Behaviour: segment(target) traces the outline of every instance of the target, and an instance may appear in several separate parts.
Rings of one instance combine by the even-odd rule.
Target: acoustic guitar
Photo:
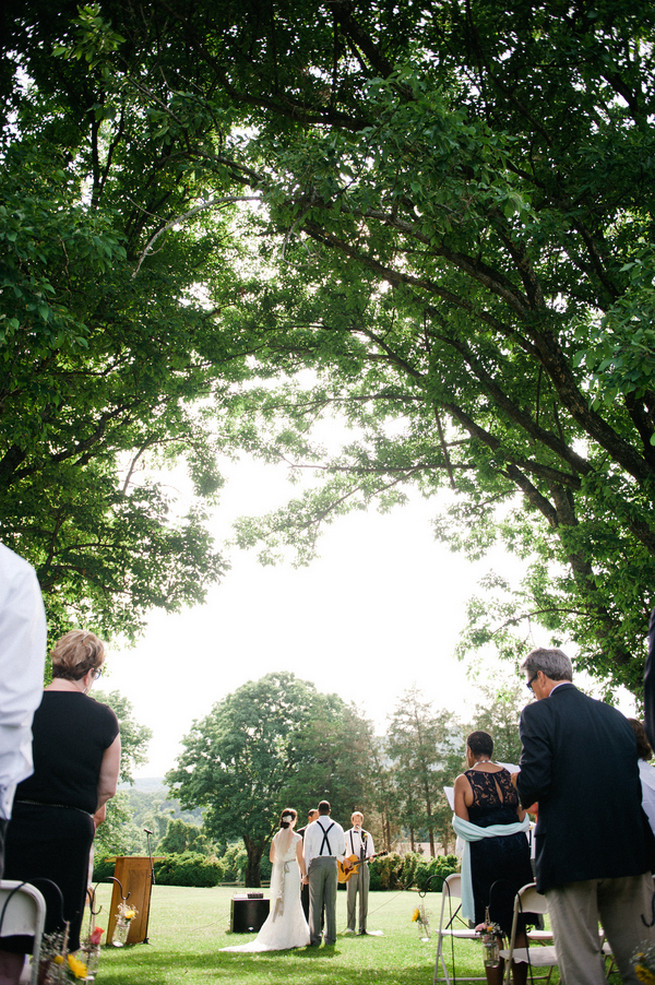
[[[347,883],[350,878],[358,869],[363,862],[367,864],[375,859],[390,854],[386,850],[377,853],[363,860],[353,854],[343,861],[337,859],[338,875],[338,881],[340,884]],[[352,867],[346,868],[345,862],[353,862]]]

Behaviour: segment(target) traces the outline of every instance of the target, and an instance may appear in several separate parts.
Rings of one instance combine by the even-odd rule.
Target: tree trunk
[[[255,841],[244,836],[244,841],[247,853],[247,863],[245,873],[245,887],[260,888],[261,884],[261,879],[260,866],[264,848],[264,842],[260,841]]]

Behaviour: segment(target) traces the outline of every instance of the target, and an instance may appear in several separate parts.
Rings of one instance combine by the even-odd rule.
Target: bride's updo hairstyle
[[[72,630],[57,641],[51,653],[53,678],[62,678],[76,681],[81,679],[91,670],[99,670],[102,666],[105,656],[104,643],[90,631],[80,630]]]
[[[287,808],[281,813],[280,824],[280,828],[284,829],[289,828],[291,823],[297,819],[297,811],[291,808]]]

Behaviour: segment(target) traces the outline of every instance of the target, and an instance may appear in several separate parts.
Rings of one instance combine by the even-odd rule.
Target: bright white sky
[[[102,690],[120,690],[132,702],[136,721],[153,729],[148,762],[136,772],[141,777],[164,776],[181,750],[180,741],[194,722],[209,713],[212,705],[244,683],[272,671],[288,670],[326,692],[334,692],[355,703],[381,734],[403,691],[416,683],[436,708],[448,708],[469,720],[480,693],[466,678],[466,667],[453,658],[456,641],[465,623],[465,604],[490,562],[474,566],[435,541],[429,524],[438,507],[416,495],[410,504],[385,515],[358,512],[338,520],[326,531],[319,545],[320,557],[307,568],[262,567],[251,553],[234,551],[232,568],[221,585],[211,588],[205,604],[177,615],[154,612],[142,640],[133,649],[109,650]],[[298,490],[286,481],[284,469],[245,462],[235,466],[211,527],[219,543],[228,535],[234,517],[272,509]],[[479,656],[487,679],[512,675],[512,668]],[[516,562],[501,556],[494,559],[495,569],[516,570]],[[533,640],[535,646],[549,643],[545,638]]]
[[[171,768],[194,719],[205,717],[213,704],[247,681],[276,670],[288,670],[326,692],[335,692],[356,704],[381,733],[402,692],[416,682],[436,707],[448,707],[463,715],[472,710],[477,694],[466,679],[464,666],[451,655],[465,620],[465,603],[483,569],[477,569],[435,542],[429,524],[436,507],[417,496],[411,504],[385,515],[357,512],[328,527],[320,545],[320,556],[309,568],[262,567],[252,553],[234,551],[232,569],[221,584],[212,588],[205,604],[175,616],[154,611],[145,634],[134,649],[109,650],[102,690],[119,690],[132,701],[136,721],[153,729],[149,760],[137,773],[141,776],[160,776]],[[286,481],[284,469],[244,462],[235,467],[216,513],[213,529],[219,542],[228,535],[235,516],[270,509],[298,490]]]

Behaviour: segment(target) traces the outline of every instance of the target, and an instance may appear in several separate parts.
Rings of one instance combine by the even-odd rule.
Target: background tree
[[[446,850],[453,839],[451,825],[452,813],[443,790],[444,785],[451,785],[455,776],[461,771],[462,749],[463,745],[461,729],[452,713],[444,710],[436,711],[429,703],[422,701],[419,689],[415,685],[402,694],[390,720],[387,735],[387,753],[393,765],[395,783],[401,795],[401,818],[410,831],[412,850],[417,836],[427,833],[431,856],[435,858],[437,836]]]
[[[107,804],[106,819],[98,826],[94,842],[94,852],[96,859],[102,859],[108,856],[130,854],[143,850],[145,842],[142,832],[134,821],[126,790],[120,790]],[[153,735],[148,727],[140,725],[134,720],[132,703],[117,690],[106,693],[94,689],[94,697],[113,709],[118,719],[121,736],[121,761],[119,777],[119,784],[129,784],[133,783],[135,769],[146,760],[148,743]]]
[[[337,750],[328,748],[330,736],[344,734],[346,724],[352,736],[353,717],[344,702],[335,696],[320,695],[313,685],[286,672],[277,672],[244,685],[216,704],[206,718],[195,723],[190,733],[183,740],[184,750],[175,768],[167,774],[167,780],[183,807],[204,807],[204,829],[215,842],[243,838],[248,857],[245,879],[248,886],[260,886],[260,863],[265,849],[279,824],[279,814],[285,806],[294,806],[302,817],[305,811],[324,797],[326,789],[333,794],[332,806],[335,818],[346,814],[350,800],[343,804],[337,797],[346,795],[345,775],[350,762],[351,748],[345,741]],[[367,729],[360,726],[360,735]]]
[[[518,766],[522,748],[519,735],[519,725],[520,715],[527,702],[526,693],[522,682],[505,680],[497,683],[478,683],[480,697],[476,705],[468,732],[480,729],[490,733],[494,742],[493,759]]]
[[[157,850],[162,853],[182,854],[187,851],[198,852],[206,855],[214,851],[214,846],[207,837],[201,826],[187,822],[179,818],[169,820],[165,835],[159,843]]]

